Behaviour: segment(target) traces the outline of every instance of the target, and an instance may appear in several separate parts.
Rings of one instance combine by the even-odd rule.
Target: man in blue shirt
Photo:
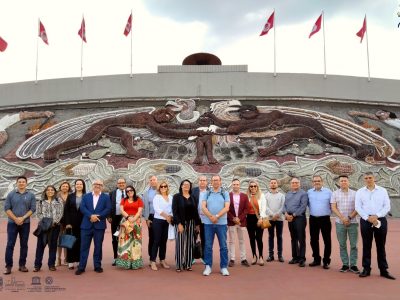
[[[312,249],[314,261],[309,264],[310,267],[319,266],[321,265],[321,258],[319,248],[319,234],[321,232],[324,243],[323,269],[328,269],[331,261],[331,229],[332,227],[330,218],[331,212],[331,208],[330,201],[332,193],[330,189],[323,187],[323,181],[320,175],[314,175],[312,179],[314,188],[309,189],[307,193],[308,195],[309,203],[308,201],[310,215],[309,219],[310,225],[310,244]]]
[[[145,219],[148,230],[149,237],[148,244],[148,253],[149,257],[151,255],[151,251],[154,241],[154,237],[153,233],[152,224],[154,218],[154,214],[153,199],[157,193],[158,180],[156,176],[154,175],[150,175],[149,178],[149,186],[144,192],[142,196],[142,200],[144,205],[143,214],[144,219]]]
[[[205,242],[205,251],[204,260],[206,265],[203,274],[205,276],[209,276],[212,271],[213,246],[214,236],[217,235],[220,247],[220,264],[221,274],[224,276],[229,276],[228,267],[227,229],[227,213],[229,210],[230,202],[229,193],[221,188],[222,182],[220,175],[214,175],[211,180],[212,188],[207,193],[203,194],[205,197],[201,199],[202,203],[202,209],[205,216],[204,220]]]
[[[3,274],[6,275],[10,274],[13,266],[13,254],[16,241],[18,234],[20,237],[20,248],[19,271],[24,272],[29,272],[25,265],[28,251],[28,243],[30,228],[30,217],[36,210],[36,200],[34,194],[31,192],[27,191],[27,178],[23,176],[19,176],[16,181],[17,185],[17,189],[8,194],[4,206],[4,210],[8,216],[7,231],[7,243],[5,257],[6,268]]]

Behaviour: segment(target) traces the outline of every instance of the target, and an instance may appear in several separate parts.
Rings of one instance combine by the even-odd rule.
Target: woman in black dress
[[[82,220],[83,216],[79,209],[81,201],[83,196],[86,192],[85,182],[81,179],[76,179],[74,185],[74,192],[68,195],[65,205],[64,212],[64,222],[66,229],[66,233],[72,233],[77,238],[75,243],[72,249],[67,249],[67,260],[69,269],[74,269],[74,262],[76,265],[79,261],[80,255],[80,246],[81,242],[80,233],[80,227]]]

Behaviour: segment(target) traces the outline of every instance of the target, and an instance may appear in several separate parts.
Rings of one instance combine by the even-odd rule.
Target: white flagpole
[[[326,71],[326,53],[325,36],[325,30],[324,19],[325,21],[324,11],[322,11],[322,16],[323,32],[323,42],[324,58],[324,76],[325,80],[327,78]]]
[[[130,78],[134,77],[133,76],[132,71],[132,63],[133,65],[132,60],[133,60],[132,47],[132,41],[133,39],[132,34],[133,36],[132,31],[132,25],[133,21],[132,8],[131,11],[131,26],[130,31],[131,39],[131,43],[130,47],[131,45],[130,61],[131,61],[130,66]]]
[[[81,28],[82,32],[81,33],[82,37],[81,35],[81,81],[83,81],[83,37],[85,36],[84,33],[85,35],[85,30],[83,30],[82,26],[82,22],[84,19],[84,15],[82,15]]]
[[[278,76],[277,75],[276,70],[276,21],[275,8],[274,11],[274,77]]]
[[[368,74],[368,81],[371,81],[370,75],[370,71],[369,56],[368,38],[368,34],[367,23],[366,14],[365,16],[366,26],[366,30],[365,32],[366,36],[367,52],[367,58]]]
[[[40,30],[40,19],[38,19],[38,31],[37,40],[37,44],[36,51],[37,49],[36,58],[36,69],[35,84],[39,83],[38,82],[38,58],[39,54],[38,56],[38,51],[39,35],[38,37]]]

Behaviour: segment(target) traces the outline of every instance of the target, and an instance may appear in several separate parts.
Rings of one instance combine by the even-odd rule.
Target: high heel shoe
[[[158,271],[158,269],[156,263],[152,261],[150,264],[151,269],[154,271]]]
[[[165,269],[170,269],[170,266],[164,261],[166,260],[161,260],[160,262],[161,266]]]
[[[264,266],[264,261],[262,256],[260,256],[258,260],[258,264],[261,266]]]
[[[251,264],[254,265],[257,263],[257,256],[253,256],[253,258]]]

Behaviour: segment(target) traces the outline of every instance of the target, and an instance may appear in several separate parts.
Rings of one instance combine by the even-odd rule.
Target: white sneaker
[[[206,265],[204,270],[203,273],[204,276],[209,276],[212,272],[212,270],[210,266],[208,265]]]
[[[222,268],[221,271],[222,276],[229,276],[230,275],[228,269],[226,268]]]

